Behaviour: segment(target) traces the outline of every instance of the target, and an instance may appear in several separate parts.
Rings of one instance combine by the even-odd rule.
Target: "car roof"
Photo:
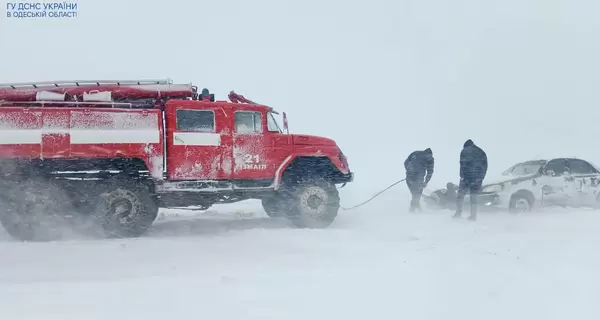
[[[551,160],[549,159],[533,159],[535,160],[531,160],[521,161],[514,164],[515,166],[521,164],[536,163],[543,162],[547,162]]]
[[[517,164],[525,163],[529,163],[545,161],[547,162],[553,160],[581,160],[586,162],[590,162],[589,161],[578,157],[550,157],[548,158],[540,158],[523,161],[518,162]]]

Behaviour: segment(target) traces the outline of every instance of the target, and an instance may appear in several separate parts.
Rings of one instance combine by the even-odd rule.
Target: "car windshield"
[[[521,176],[533,174],[537,173],[544,164],[545,162],[543,159],[538,161],[529,161],[517,164],[511,167],[502,173],[502,175],[507,176]]]
[[[269,131],[273,132],[277,132],[281,133],[283,132],[277,122],[274,116],[274,113],[272,112],[268,112],[267,120],[268,130]]]
[[[589,161],[587,162],[590,163],[596,170],[600,171],[600,166],[599,168],[596,164]]]

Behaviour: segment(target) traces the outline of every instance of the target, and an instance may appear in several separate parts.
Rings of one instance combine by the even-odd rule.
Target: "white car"
[[[516,164],[502,173],[503,179],[492,182],[484,182],[479,202],[483,206],[507,209],[511,212],[528,212],[535,208],[551,206],[600,208],[600,170],[589,162],[581,159],[573,158],[554,158],[549,160],[532,160]]]

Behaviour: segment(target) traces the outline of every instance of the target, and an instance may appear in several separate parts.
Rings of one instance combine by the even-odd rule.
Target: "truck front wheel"
[[[140,183],[124,181],[111,182],[100,196],[97,207],[96,217],[100,219],[106,234],[110,237],[138,237],[144,234],[151,226],[155,220],[158,213],[158,206],[150,195],[146,186]]]
[[[304,228],[326,228],[334,221],[338,213],[340,205],[340,200],[338,191],[333,184],[322,180],[315,180],[297,185],[294,189],[293,193],[293,203],[289,217],[290,221],[297,227]]]

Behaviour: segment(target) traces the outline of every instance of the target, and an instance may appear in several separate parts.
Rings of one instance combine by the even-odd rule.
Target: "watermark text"
[[[78,3],[64,1],[62,2],[10,2],[6,3],[6,17],[9,18],[19,19],[40,18],[76,18],[78,13]]]

